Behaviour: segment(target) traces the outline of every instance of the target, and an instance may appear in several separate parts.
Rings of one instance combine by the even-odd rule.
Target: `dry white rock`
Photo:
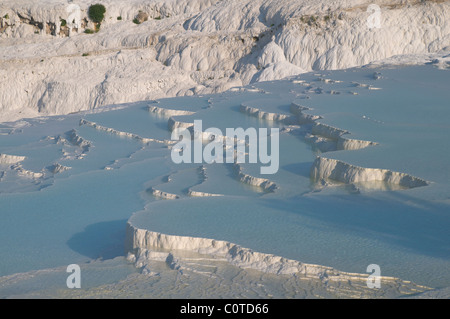
[[[62,0],[48,0],[37,3],[31,0],[15,1],[8,0],[0,3],[0,93],[0,122],[41,115],[63,114],[96,108],[100,106],[166,97],[215,93],[256,81],[274,80],[317,69],[337,69],[363,65],[389,58],[389,62],[402,63],[409,61],[432,61],[439,67],[448,67],[447,54],[450,48],[450,1],[419,1],[406,4],[399,0],[373,0],[381,9],[381,28],[367,28],[367,3],[361,0],[322,1],[304,0],[239,0],[219,1],[211,0],[131,1],[105,0],[106,14],[99,33],[85,34],[83,30],[94,27],[87,17],[87,9],[93,0],[76,0],[81,9],[82,26],[68,38],[61,26],[61,19],[67,19],[66,2]],[[131,22],[140,11],[148,14],[149,20],[138,25]],[[440,52],[441,58],[431,56]]]

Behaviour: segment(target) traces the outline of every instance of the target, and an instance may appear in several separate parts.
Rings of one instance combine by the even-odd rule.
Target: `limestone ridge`
[[[329,179],[348,184],[367,182],[383,182],[398,185],[407,188],[411,188],[429,185],[429,182],[417,177],[415,177],[405,173],[395,172],[387,169],[367,168],[357,166],[333,159],[321,157],[317,157],[311,169],[311,178],[317,181]]]
[[[99,32],[92,34],[81,33],[93,23],[86,18],[88,6],[96,1],[80,0],[82,29],[68,38],[60,23],[68,18],[65,9],[67,2],[45,2],[37,4],[33,0],[17,1],[7,0],[0,3],[0,42],[2,49],[0,56],[0,91],[12,93],[0,96],[1,122],[43,115],[66,114],[108,105],[168,97],[218,93],[255,82],[279,79],[314,70],[343,69],[367,64],[401,55],[407,60],[419,55],[430,55],[425,60],[447,67],[449,63],[431,55],[448,51],[450,28],[450,1],[415,1],[405,4],[399,0],[384,1],[378,0],[370,2],[380,5],[382,12],[381,29],[371,30],[365,25],[368,17],[367,6],[353,0],[335,2],[304,0],[285,1],[277,0],[237,0],[225,1],[203,0],[181,0],[165,2],[103,0],[106,9],[105,18]],[[140,11],[148,15],[148,20],[136,25],[132,21]],[[403,63],[401,58],[395,63]]]
[[[106,127],[90,121],[83,119],[80,120],[80,125],[86,125],[94,128],[100,131],[104,131],[108,133],[115,134],[115,135],[127,137],[141,142],[145,144],[151,143],[151,142],[163,144],[170,145],[175,143],[175,141],[167,140],[162,140],[142,137],[136,134],[128,132],[119,131],[113,128]]]
[[[322,152],[326,152],[338,150],[356,150],[365,148],[370,146],[379,145],[375,142],[354,139],[343,136],[351,133],[348,131],[318,122],[323,117],[311,114],[312,109],[301,105],[296,102],[292,102],[290,106],[290,112],[295,115],[282,114],[264,111],[258,108],[243,103],[240,107],[241,112],[251,116],[270,121],[274,121],[289,125],[294,124],[303,125],[309,128],[305,136],[305,140]],[[381,182],[398,185],[402,187],[409,188],[424,186],[430,184],[427,181],[407,174],[384,169],[368,168],[360,167],[336,160],[318,156],[311,167],[311,177],[315,182],[322,181],[326,186],[326,180],[332,180],[347,184],[370,182]],[[276,185],[268,180],[249,176],[241,172],[240,167],[236,165],[237,175],[240,180],[251,185],[262,187],[265,191],[272,191],[276,189]]]
[[[344,295],[350,293],[349,297],[360,297],[365,294],[372,293],[377,290],[367,289],[367,274],[351,273],[340,271],[330,267],[304,263],[270,254],[256,252],[242,246],[225,241],[212,239],[183,236],[168,235],[140,228],[134,225],[132,219],[127,224],[125,249],[128,254],[127,259],[140,268],[143,274],[154,275],[151,266],[147,267],[152,260],[165,261],[171,269],[175,270],[182,274],[186,270],[193,270],[189,268],[189,260],[184,261],[183,257],[176,257],[176,251],[185,251],[210,256],[211,261],[224,260],[235,266],[246,269],[252,269],[267,273],[299,277],[308,280],[318,280],[324,285],[325,289],[329,289]],[[383,291],[395,291],[395,294],[404,295],[427,291],[429,288],[396,278],[384,276],[380,278],[383,285]]]

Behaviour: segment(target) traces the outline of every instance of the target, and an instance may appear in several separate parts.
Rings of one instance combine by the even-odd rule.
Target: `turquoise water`
[[[210,96],[168,99],[131,104],[119,110],[90,114],[82,114],[28,121],[30,125],[10,135],[0,135],[0,153],[28,156],[22,165],[25,169],[45,173],[44,179],[34,180],[18,176],[6,164],[0,167],[6,174],[0,182],[0,276],[64,266],[74,263],[84,264],[100,258],[109,259],[124,255],[125,224],[130,217],[139,226],[163,233],[226,240],[254,250],[352,272],[364,273],[368,264],[379,264],[383,275],[397,277],[433,287],[450,287],[450,234],[450,201],[449,92],[450,72],[429,66],[393,69],[357,69],[301,75],[302,82],[289,80],[255,84],[264,92],[228,92]],[[338,151],[319,154],[303,137],[309,126],[280,134],[280,168],[275,175],[260,175],[260,164],[242,164],[242,172],[253,176],[266,178],[277,184],[278,189],[273,193],[238,181],[232,164],[204,164],[207,180],[199,171],[200,164],[173,164],[169,147],[156,143],[144,144],[140,141],[107,133],[79,123],[82,118],[104,126],[150,138],[170,139],[166,117],[147,112],[149,103],[164,108],[196,111],[194,115],[175,117],[184,122],[203,119],[203,128],[216,127],[225,132],[225,128],[272,127],[283,128],[283,123],[262,120],[239,112],[241,102],[268,112],[289,114],[289,100],[312,108],[309,113],[323,116],[320,122],[350,131],[348,138],[376,141],[378,145],[355,151]],[[364,167],[383,168],[411,174],[431,182],[430,186],[388,191],[366,189],[356,195],[347,184],[319,188],[308,176],[316,154]],[[82,159],[64,158],[63,151],[76,155],[81,150],[77,146],[58,143],[48,138],[62,135],[73,129],[92,144]],[[159,200],[148,192],[152,188],[179,195],[179,200]],[[72,168],[54,176],[45,169],[56,162]],[[189,189],[224,196],[207,198],[192,198],[187,195]],[[353,82],[370,85],[381,90],[370,90]],[[380,71],[383,79],[373,80],[374,71]],[[327,78],[341,82],[324,82],[318,78]]]

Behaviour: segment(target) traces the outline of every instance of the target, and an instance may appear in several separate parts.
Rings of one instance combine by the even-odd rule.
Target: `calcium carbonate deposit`
[[[0,254],[0,298],[448,298],[450,294],[450,234],[450,167],[449,123],[450,113],[450,1],[413,1],[213,0],[151,0],[7,1],[0,3]],[[189,154],[190,149],[174,137],[178,132],[195,133],[195,120],[221,134],[201,131],[201,151],[220,141],[225,142],[213,150],[217,159],[231,149],[225,141],[237,142],[232,161],[213,162],[199,161],[174,162],[173,156]],[[257,147],[265,145],[276,170],[267,175],[260,170],[267,162],[238,161],[238,154],[251,155],[252,139],[225,136],[228,127],[267,133]],[[81,289],[68,289],[66,267],[73,264],[81,266]],[[95,22],[88,15],[90,5],[101,2],[106,9],[102,22]],[[373,287],[373,264],[378,270],[379,287]],[[369,11],[370,4],[381,11]],[[246,148],[239,154],[238,145]]]

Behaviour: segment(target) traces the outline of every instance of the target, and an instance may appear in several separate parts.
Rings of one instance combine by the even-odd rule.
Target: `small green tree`
[[[94,22],[99,23],[102,21],[103,21],[105,12],[106,12],[106,8],[101,4],[94,4],[89,7],[88,14],[89,18]]]

